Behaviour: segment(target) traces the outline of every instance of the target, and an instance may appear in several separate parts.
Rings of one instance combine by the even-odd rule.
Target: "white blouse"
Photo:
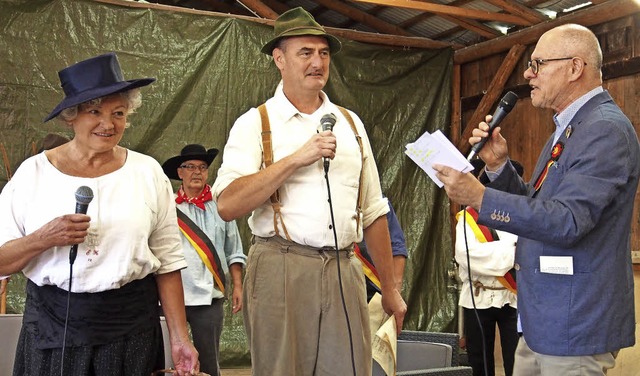
[[[25,160],[0,195],[0,244],[32,233],[54,218],[75,212],[75,193],[79,186],[87,186],[93,190],[94,198],[88,206],[87,214],[91,217],[89,234],[78,247],[77,257],[73,266],[73,292],[97,292],[118,288],[134,280],[141,279],[151,273],[160,274],[182,269],[186,264],[181,246],[172,188],[160,165],[151,157],[129,150],[127,160],[121,168],[111,173],[95,178],[76,177],[63,174],[50,163],[43,152]],[[69,246],[51,248],[29,261],[23,270],[24,275],[38,285],[53,285],[63,289],[69,289]]]

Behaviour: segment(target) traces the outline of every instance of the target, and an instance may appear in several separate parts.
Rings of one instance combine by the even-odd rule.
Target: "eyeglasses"
[[[180,168],[185,169],[191,172],[198,170],[201,172],[203,172],[207,170],[208,169],[208,165],[205,164],[203,165],[183,164],[185,165],[181,165]]]
[[[565,58],[543,59],[536,59],[528,60],[527,65],[528,68],[531,68],[532,73],[536,75],[538,74],[541,65],[542,65],[548,62],[559,61],[575,59],[577,57],[563,57]],[[584,62],[585,67],[586,66],[586,62]]]

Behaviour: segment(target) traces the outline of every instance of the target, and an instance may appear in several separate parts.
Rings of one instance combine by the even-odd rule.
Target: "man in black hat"
[[[231,220],[252,213],[248,221],[255,239],[250,251],[244,286],[244,321],[252,357],[253,375],[327,375],[370,374],[372,363],[371,343],[365,286],[361,264],[353,255],[353,244],[365,238],[380,276],[383,308],[396,318],[397,330],[401,329],[406,307],[396,287],[386,215],[389,209],[387,201],[382,195],[377,169],[364,126],[356,114],[332,103],[322,90],[328,79],[331,56],[342,48],[339,40],[326,32],[305,9],[295,8],[282,14],[275,22],[275,36],[261,50],[272,57],[283,79],[274,96],[257,109],[253,108],[239,118],[234,125],[225,148],[223,163],[213,188],[221,218]],[[332,193],[329,201],[327,185]]]
[[[184,147],[179,155],[168,159],[162,166],[165,173],[169,178],[183,182],[175,197],[179,226],[182,234],[181,241],[188,267],[182,270],[182,279],[186,309],[186,317],[191,328],[194,344],[199,353],[200,370],[214,376],[220,376],[219,357],[219,347],[224,315],[223,305],[226,295],[226,273],[230,274],[233,283],[232,298],[232,312],[237,314],[242,308],[242,270],[246,262],[239,233],[235,221],[225,222],[218,214],[216,205],[212,198],[210,187],[207,183],[209,166],[219,152],[214,148],[206,150],[204,146],[197,144],[191,144]]]

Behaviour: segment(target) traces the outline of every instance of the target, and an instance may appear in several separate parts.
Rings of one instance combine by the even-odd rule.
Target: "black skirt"
[[[155,278],[151,276],[132,282],[118,289],[97,293],[72,293],[70,299],[69,317],[66,334],[64,356],[62,348],[68,291],[52,286],[37,286],[32,281],[27,281],[27,298],[22,328],[17,348],[13,375],[18,376],[98,375],[147,376],[155,369],[164,368],[163,341],[158,312],[158,296]],[[64,373],[60,369],[64,362]]]

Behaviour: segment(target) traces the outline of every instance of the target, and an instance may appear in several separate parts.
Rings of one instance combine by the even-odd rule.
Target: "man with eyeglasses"
[[[214,376],[220,376],[219,357],[219,346],[224,314],[223,305],[226,296],[231,296],[233,314],[242,310],[242,270],[246,262],[239,233],[235,221],[226,222],[218,215],[216,203],[212,199],[211,188],[207,183],[209,166],[219,152],[214,148],[206,150],[204,146],[197,144],[191,144],[184,147],[179,155],[168,159],[162,166],[165,173],[169,178],[183,181],[175,197],[178,221],[181,233],[181,241],[188,267],[182,270],[182,278],[187,321],[190,325],[194,344],[199,353],[200,370]],[[232,286],[225,281],[228,273],[231,277],[233,289],[230,295],[226,291],[226,287]]]
[[[518,285],[518,305],[522,333],[516,350],[514,375],[603,375],[614,366],[618,350],[635,344],[634,292],[630,245],[631,220],[635,220],[633,208],[640,172],[640,147],[634,127],[602,86],[602,53],[596,36],[586,28],[576,24],[567,24],[550,30],[542,35],[536,46],[524,76],[531,85],[531,102],[535,107],[553,109],[556,129],[544,147],[528,185],[518,178],[508,156],[507,143],[497,127],[479,154],[486,163],[486,172],[491,182],[486,188],[469,174],[463,174],[444,166],[434,166],[450,198],[458,203],[471,206],[479,212],[478,224],[520,235],[516,250],[516,265]],[[489,116],[473,132],[470,143],[474,144],[487,135]]]

